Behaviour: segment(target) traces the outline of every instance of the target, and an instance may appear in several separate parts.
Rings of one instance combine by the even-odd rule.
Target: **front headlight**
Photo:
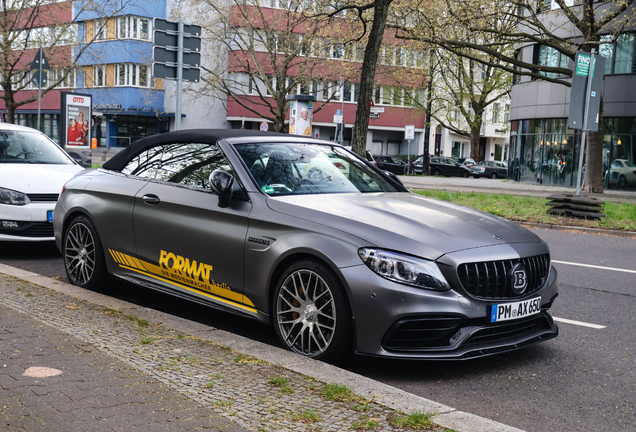
[[[369,268],[379,275],[392,281],[420,288],[441,291],[449,290],[450,286],[434,262],[421,259],[383,250],[367,248],[361,248],[358,252],[361,259]]]
[[[31,202],[27,195],[21,192],[16,191],[4,188],[0,188],[0,204],[19,205],[23,205],[30,204]]]

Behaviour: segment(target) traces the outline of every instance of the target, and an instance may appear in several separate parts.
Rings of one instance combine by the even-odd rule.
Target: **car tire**
[[[494,173],[491,175],[491,179],[497,179],[498,177],[496,173]]]
[[[72,284],[82,287],[92,289],[100,287],[105,281],[107,277],[107,273],[105,259],[101,240],[94,225],[88,217],[82,215],[74,218],[65,230],[62,244],[65,268],[68,279]]]
[[[438,168],[434,170],[433,173],[434,176],[440,176],[441,174],[441,170]]]
[[[348,300],[341,283],[333,271],[321,263],[311,260],[302,260],[287,268],[277,283],[273,299],[272,313],[276,334],[285,348],[299,354],[330,363],[341,363],[352,356],[352,316]]]
[[[625,176],[621,175],[619,178],[618,183],[618,188],[621,189],[626,189],[627,185],[627,181]]]
[[[468,178],[470,176],[469,172],[466,171],[462,173],[462,177],[464,178]]]

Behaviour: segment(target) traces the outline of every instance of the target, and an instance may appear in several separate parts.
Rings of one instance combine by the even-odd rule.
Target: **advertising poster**
[[[68,149],[81,149],[83,148],[90,149],[91,145],[91,127],[90,122],[92,118],[92,95],[64,92],[61,96],[61,103],[62,123],[61,121],[62,134],[61,134],[63,146]]]
[[[312,117],[313,105],[312,101],[306,101],[296,100],[290,104],[290,122],[289,133],[295,135],[312,136]]]

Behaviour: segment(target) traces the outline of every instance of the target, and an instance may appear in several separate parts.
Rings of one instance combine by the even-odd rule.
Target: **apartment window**
[[[107,38],[107,20],[105,19],[98,19],[94,21],[94,40],[106,40]]]
[[[93,68],[93,86],[96,87],[105,87],[106,85],[106,66],[104,65],[95,65]]]
[[[126,86],[147,87],[151,87],[151,74],[148,66],[136,64],[118,64],[115,68],[115,73],[116,77],[115,84],[117,86]]]
[[[635,37],[634,33],[623,33],[612,43],[608,43],[600,44],[599,49],[599,53],[606,58],[605,69],[605,74],[623,74],[634,73],[634,51]],[[614,36],[609,35],[601,36],[601,42],[606,42],[614,40]]]
[[[355,47],[355,60],[359,62],[363,62],[365,53],[365,46],[360,44],[357,44]]]
[[[554,48],[542,45],[540,44],[537,57],[535,64],[547,66],[552,67],[556,67],[567,68],[569,65],[569,57],[562,54]],[[554,72],[541,72],[541,74],[551,78],[554,78],[558,76],[558,74]]]
[[[149,20],[146,18],[131,16],[117,17],[117,28],[116,30],[118,39],[125,39],[129,38],[147,40],[149,39],[149,34],[148,30],[149,26]]]
[[[77,80],[76,82],[77,74],[75,69],[68,70],[56,69],[52,70],[49,76],[49,82],[56,82],[63,77],[62,81],[56,86],[59,88],[76,88]]]
[[[394,88],[393,89],[393,94],[392,105],[401,106],[402,104],[402,88],[396,87]]]
[[[492,122],[495,123],[499,123],[499,119],[500,105],[499,103],[493,103],[492,118]]]
[[[509,122],[509,118],[510,104],[506,104],[505,106],[504,117],[504,123],[508,123]]]
[[[351,83],[345,83],[343,87],[343,101],[346,102],[351,102],[352,94],[351,87],[352,87]]]

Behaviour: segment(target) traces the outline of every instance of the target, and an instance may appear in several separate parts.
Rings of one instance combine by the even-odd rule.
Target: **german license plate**
[[[491,305],[490,322],[497,322],[517,319],[522,318],[536,314],[541,311],[541,297],[530,299],[518,302],[501,304],[495,304]]]
[[[49,210],[48,212],[47,210],[47,218],[48,222],[52,223],[53,221],[53,210]]]

